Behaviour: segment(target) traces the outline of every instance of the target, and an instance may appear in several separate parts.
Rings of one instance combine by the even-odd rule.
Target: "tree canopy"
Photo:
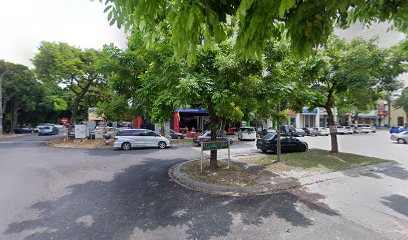
[[[401,108],[405,111],[407,119],[408,117],[408,87],[407,87],[403,89],[401,96],[396,100],[394,104],[396,108]]]
[[[246,57],[261,57],[266,43],[271,38],[279,38],[283,35],[289,40],[292,52],[298,55],[305,55],[311,52],[313,48],[325,43],[332,32],[335,24],[342,27],[347,27],[350,22],[359,21],[369,24],[373,21],[391,21],[394,27],[406,32],[408,19],[408,3],[404,0],[392,0],[388,1],[378,0],[316,0],[312,1],[300,0],[226,0],[220,1],[216,0],[196,1],[170,0],[105,0],[105,5],[110,23],[126,29],[136,29],[147,34],[147,45],[151,44],[160,36],[159,32],[162,28],[171,29],[172,35],[171,39],[177,56],[182,57],[184,52],[193,53],[197,50],[197,46],[203,44],[209,45],[224,41],[230,34],[231,29],[236,35],[236,44],[237,50],[244,52]],[[190,61],[195,58],[195,54],[189,54]],[[228,28],[228,24],[234,26],[234,28]]]
[[[76,117],[80,102],[85,96],[90,88],[94,85],[104,81],[105,80],[104,76],[100,73],[99,68],[98,61],[100,57],[100,52],[93,49],[81,49],[64,43],[42,42],[38,49],[39,51],[32,60],[35,67],[35,71],[39,79],[44,82],[56,86],[60,84],[69,89],[73,95],[73,102],[71,114],[71,124],[75,123]]]

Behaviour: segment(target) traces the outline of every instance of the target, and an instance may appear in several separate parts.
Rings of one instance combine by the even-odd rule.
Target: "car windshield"
[[[261,138],[264,140],[269,140],[273,138],[273,137],[277,135],[275,134],[267,134]]]
[[[51,129],[51,127],[45,126],[41,126],[43,127],[39,127],[39,129]]]

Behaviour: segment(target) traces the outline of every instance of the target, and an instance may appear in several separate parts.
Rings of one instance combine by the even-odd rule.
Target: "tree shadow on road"
[[[188,190],[171,181],[167,174],[169,168],[183,159],[169,160],[148,159],[142,165],[135,165],[115,174],[111,181],[92,180],[82,184],[73,185],[68,188],[70,193],[54,201],[43,201],[35,204],[30,207],[39,212],[39,218],[11,223],[4,234],[16,234],[31,231],[35,232],[25,238],[27,240],[42,239],[127,239],[136,233],[145,234],[150,231],[161,231],[167,227],[174,227],[178,233],[176,236],[184,236],[180,232],[184,233],[188,239],[209,239],[215,237],[227,236],[238,215],[240,222],[244,225],[263,225],[265,218],[277,218],[285,220],[294,226],[303,227],[313,226],[313,221],[298,210],[299,202],[308,208],[307,212],[312,210],[332,216],[337,214],[332,210],[316,205],[307,199],[291,192],[281,192],[263,196],[241,197],[233,197],[213,195]],[[323,197],[316,194],[305,193],[311,197],[319,198]],[[164,238],[171,236],[160,236]]]
[[[383,204],[389,207],[399,213],[408,217],[408,207],[407,209],[408,203],[408,198],[404,196],[396,194],[394,194],[387,197],[383,197],[383,199],[386,201],[382,201]]]
[[[360,169],[361,168],[347,170],[342,172],[346,175],[354,177],[363,176],[375,178],[380,179],[382,178],[381,174],[390,177],[402,180],[408,180],[408,170],[403,167],[396,161],[391,161],[391,159],[388,163],[376,165],[377,166],[372,166],[369,170],[365,169],[366,168]]]

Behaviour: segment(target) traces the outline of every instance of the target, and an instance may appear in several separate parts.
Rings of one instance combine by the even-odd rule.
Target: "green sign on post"
[[[203,152],[207,150],[213,150],[224,149],[228,149],[228,170],[230,167],[230,142],[229,140],[227,141],[220,141],[202,142],[201,145],[201,172],[203,172],[203,161],[204,159]]]
[[[201,143],[203,144],[203,148],[204,152],[206,150],[210,150],[227,149],[228,147],[228,141],[219,141],[217,142],[205,142]]]

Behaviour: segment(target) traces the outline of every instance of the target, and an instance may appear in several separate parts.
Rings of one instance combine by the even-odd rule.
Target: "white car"
[[[243,141],[244,140],[250,140],[255,141],[256,139],[256,133],[255,128],[251,127],[241,127],[238,132],[238,139]]]
[[[337,134],[345,134],[345,128],[342,126],[337,126]]]
[[[351,127],[347,126],[338,126],[337,129],[337,134],[353,134],[353,129]]]
[[[399,133],[393,134],[391,134],[391,137],[390,137],[392,141],[396,141],[401,144],[405,144],[408,143],[408,131],[404,131]]]
[[[166,138],[160,135],[153,131],[146,129],[126,129],[118,132],[114,140],[114,148],[120,148],[124,150],[130,150],[131,148],[144,147],[157,147],[161,149],[165,148],[170,147],[170,141]]]
[[[315,127],[317,128],[313,128],[317,133],[317,134],[321,136],[325,135],[323,136],[328,136],[330,134],[330,130],[328,128],[324,127]]]
[[[367,124],[357,124],[356,126],[355,124],[354,131],[356,133],[374,133],[376,132],[376,128]]]

